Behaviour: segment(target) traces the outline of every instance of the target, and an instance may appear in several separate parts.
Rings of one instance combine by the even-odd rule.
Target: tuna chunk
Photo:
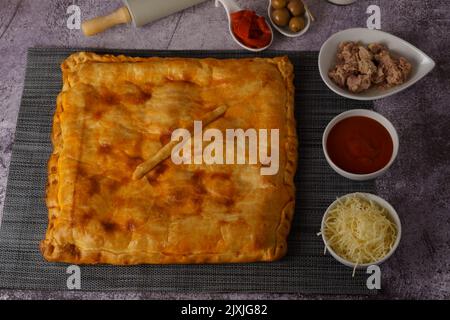
[[[397,59],[393,58],[387,50],[382,50],[379,54],[375,55],[375,59],[379,62],[379,68],[382,68],[383,72],[386,76],[387,85],[390,86],[400,85],[406,81],[410,73],[411,69],[411,64],[403,58]]]
[[[376,73],[372,75],[372,82],[375,84],[383,84],[381,83],[385,82],[386,78],[382,68],[377,68],[377,72]]]
[[[369,44],[368,47],[372,54],[377,54],[383,50],[387,50],[386,47],[378,43],[371,43],[373,44]]]
[[[362,60],[369,60],[369,61],[373,59],[373,54],[368,50],[364,47],[360,45],[358,55],[359,53],[359,58]]]
[[[411,63],[408,62],[405,58],[401,57],[400,56],[399,63],[399,67],[401,70],[403,74],[404,80],[406,81],[409,76],[411,72],[412,67]]]
[[[357,93],[364,91],[370,88],[371,84],[371,79],[369,75],[362,75],[354,76],[356,75],[351,75],[351,76],[347,78],[347,85],[348,89],[352,92]]]
[[[377,68],[374,63],[370,60],[360,60],[358,63],[358,71],[362,74],[372,76],[372,75],[377,73]]]

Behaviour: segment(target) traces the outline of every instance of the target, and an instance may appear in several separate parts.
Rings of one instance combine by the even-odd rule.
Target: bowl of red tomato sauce
[[[331,168],[339,174],[347,178],[360,181],[373,179],[381,175],[387,171],[394,161],[397,156],[399,147],[399,140],[397,132],[391,122],[379,113],[370,110],[360,109],[355,109],[341,113],[331,120],[324,131],[322,141],[323,151],[326,159]]]

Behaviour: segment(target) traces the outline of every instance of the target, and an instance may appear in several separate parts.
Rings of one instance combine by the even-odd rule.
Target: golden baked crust
[[[63,88],[57,99],[57,106],[53,122],[52,142],[54,147],[48,166],[47,206],[49,211],[49,223],[45,238],[41,243],[42,255],[49,261],[83,264],[107,263],[112,264],[216,263],[270,261],[283,257],[287,249],[286,241],[294,211],[294,176],[297,158],[297,141],[294,114],[293,68],[288,57],[233,59],[138,58],[81,52],[72,55],[62,63]],[[228,107],[226,114],[207,127],[223,130],[230,128],[280,129],[280,160],[278,174],[271,176],[260,175],[260,164],[252,165],[175,165],[169,157],[140,180],[131,180],[135,167],[153,154],[170,140],[171,129],[183,127],[224,102]]]

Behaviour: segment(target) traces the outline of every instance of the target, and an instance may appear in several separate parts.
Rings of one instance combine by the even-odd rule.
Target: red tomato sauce
[[[353,116],[345,119],[339,122],[330,130],[326,144],[327,152],[333,163],[342,169],[348,172],[358,174],[366,174],[375,172],[387,165],[391,158],[393,153],[393,142],[389,133],[385,127],[378,122],[370,118],[361,116]]]
[[[254,11],[248,10],[241,10],[231,14],[231,22],[232,32],[240,42],[249,47],[254,48],[262,48],[266,46],[270,43],[272,35],[271,36],[271,31],[266,22],[264,17],[258,16]]]

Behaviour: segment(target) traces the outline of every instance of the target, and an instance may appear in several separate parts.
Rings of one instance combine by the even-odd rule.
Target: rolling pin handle
[[[108,15],[94,18],[83,22],[81,27],[83,32],[85,36],[91,36],[104,31],[110,28],[119,24],[129,23],[133,20],[128,9],[126,6],[120,8]]]

